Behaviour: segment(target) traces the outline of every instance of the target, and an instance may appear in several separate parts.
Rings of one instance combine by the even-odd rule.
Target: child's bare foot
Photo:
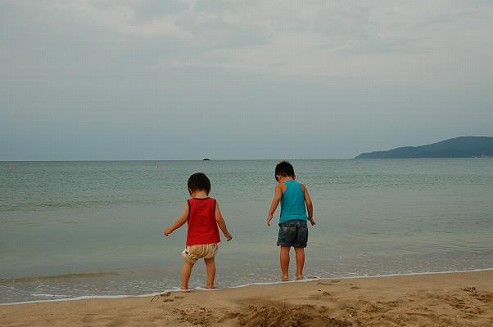
[[[298,276],[296,276],[296,280],[300,280],[304,279],[304,276],[302,275]]]
[[[285,282],[283,281],[288,281],[289,280],[288,276],[283,276],[281,277],[281,281]]]

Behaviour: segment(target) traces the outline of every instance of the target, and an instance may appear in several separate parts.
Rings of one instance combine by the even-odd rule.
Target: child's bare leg
[[[295,248],[296,256],[296,278],[299,279],[303,278],[303,272],[305,260],[305,253],[304,248]]]
[[[211,289],[215,288],[214,287],[215,278],[216,270],[215,262],[214,258],[209,258],[211,259],[204,259],[206,267],[207,279],[207,281],[206,288]]]
[[[290,253],[290,247],[288,246],[281,246],[280,251],[280,263],[282,275],[281,277],[283,281],[288,279],[289,264],[290,260],[290,256],[289,251]]]
[[[181,289],[186,290],[188,289],[189,280],[191,275],[192,269],[194,265],[195,264],[188,261],[189,260],[184,260],[184,263],[182,268],[181,277]]]

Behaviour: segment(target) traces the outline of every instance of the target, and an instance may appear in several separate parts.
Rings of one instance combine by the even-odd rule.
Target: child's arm
[[[221,213],[219,205],[216,199],[215,215],[215,219],[217,224],[223,233],[227,240],[228,241],[229,241],[233,238],[227,228],[226,223]]]
[[[189,215],[189,207],[188,202],[185,202],[183,212],[176,220],[174,224],[165,229],[164,229],[163,233],[166,237],[167,236],[187,222]]]
[[[315,223],[313,216],[313,204],[307,188],[303,185],[302,184],[302,188],[304,193],[305,202],[307,210],[308,215],[308,219],[310,222],[312,226],[316,224]]]
[[[282,196],[282,188],[281,183],[278,183],[275,188],[275,192],[269,211],[266,222],[269,227],[270,225],[270,223],[273,218],[273,216],[281,200]]]

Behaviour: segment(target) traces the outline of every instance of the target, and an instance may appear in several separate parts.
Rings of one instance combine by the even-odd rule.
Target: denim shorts
[[[308,231],[307,222],[304,220],[290,220],[279,224],[279,229],[277,245],[280,246],[286,246],[298,248],[304,248],[307,246],[308,236]]]

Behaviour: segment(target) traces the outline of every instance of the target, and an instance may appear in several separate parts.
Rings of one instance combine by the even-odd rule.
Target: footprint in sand
[[[176,299],[181,299],[185,297],[181,296],[177,296],[179,295],[172,296],[170,292],[165,292],[154,296],[151,300],[151,302],[152,302],[157,299],[160,299],[160,302],[172,302]]]
[[[310,295],[310,297],[309,298],[313,300],[324,300],[328,299],[332,297],[332,294],[328,292],[323,292],[320,290],[318,291],[322,293]]]

